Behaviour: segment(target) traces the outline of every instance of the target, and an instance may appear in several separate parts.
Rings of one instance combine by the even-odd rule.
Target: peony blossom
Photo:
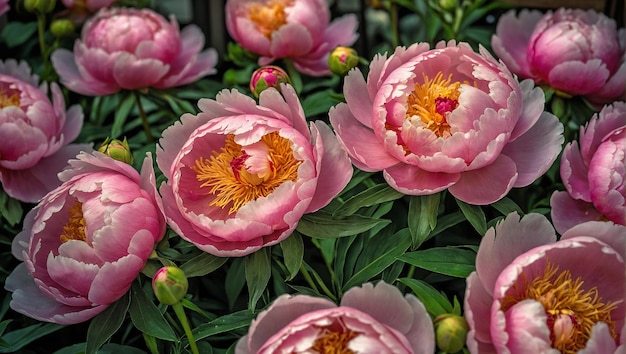
[[[1,16],[10,10],[9,0],[0,0],[0,16]]]
[[[60,77],[61,81],[68,89],[85,95],[96,96],[112,94],[123,89],[134,90],[152,87],[167,88],[188,84],[206,75],[216,73],[217,52],[212,48],[201,52],[204,42],[204,37],[198,26],[190,25],[179,32],[178,24],[173,16],[168,23],[160,14],[148,9],[120,8],[103,8],[83,25],[81,38],[74,43],[74,52],[64,49],[58,49],[51,56],[52,62]]]
[[[433,324],[422,303],[412,293],[404,296],[397,288],[381,281],[375,286],[369,283],[349,289],[344,295],[339,306],[328,300],[304,295],[283,295],[277,298],[268,309],[262,312],[252,322],[248,334],[239,340],[235,349],[236,354],[256,353],[260,354],[279,353],[366,353],[387,354],[420,353],[429,354],[434,352],[435,344]]]
[[[517,18],[513,9],[502,16],[497,24],[496,33],[492,38],[492,46],[494,51],[509,68],[514,73],[523,78],[533,79],[537,84],[546,84],[557,90],[570,95],[580,95],[597,104],[603,104],[624,98],[626,86],[626,31],[623,27],[618,31],[614,20],[593,10],[569,9],[561,8],[553,12],[549,11],[544,14],[538,11],[522,10]]]
[[[542,89],[534,87],[531,79],[519,83],[503,64],[499,63],[483,48],[476,54],[467,43],[441,42],[432,50],[427,43],[416,44],[406,48],[400,47],[388,58],[379,54],[372,60],[366,81],[359,69],[351,70],[344,82],[344,94],[347,103],[341,103],[330,109],[330,120],[339,139],[347,149],[354,165],[360,169],[371,172],[382,170],[385,179],[396,190],[409,195],[429,195],[446,189],[457,198],[472,204],[490,204],[502,198],[514,187],[523,187],[529,185],[549,168],[561,150],[563,127],[553,115],[544,111],[544,95]]]
[[[565,232],[558,242],[553,228],[545,217],[539,214],[528,214],[521,219],[516,213],[512,213],[488,231],[481,241],[476,260],[476,271],[468,276],[465,297],[465,314],[471,329],[468,335],[467,344],[471,353],[555,353],[610,354],[626,350],[624,342],[626,338],[625,313],[626,282],[625,265],[626,227],[612,223],[592,222],[581,224]]]
[[[60,174],[63,184],[46,195],[37,206],[26,215],[23,229],[13,241],[12,252],[15,257],[22,261],[7,278],[5,288],[12,292],[11,308],[34,319],[62,324],[71,324],[85,321],[95,316],[124,295],[144,266],[155,245],[164,235],[166,226],[161,204],[157,194],[151,156],[146,157],[140,174],[129,165],[97,152],[90,154],[83,153],[70,162],[71,166]]]
[[[615,102],[614,104],[605,106],[599,113],[594,115],[585,127],[581,127],[579,137],[580,148],[576,141],[569,143],[564,149],[561,159],[561,165],[560,174],[567,191],[556,191],[551,198],[551,214],[556,230],[561,234],[572,226],[586,221],[601,220],[609,220],[617,224],[626,225],[626,118],[626,102]]]
[[[355,42],[358,36],[355,32],[357,25],[357,20],[355,14],[348,14],[330,23],[330,13],[327,2],[323,0],[227,0],[226,7],[226,25],[230,36],[245,49],[261,56],[258,61],[258,65],[266,65],[277,59],[284,58],[290,59],[297,70],[308,75],[317,76],[330,74],[328,63],[328,55],[337,45],[350,46]]]
[[[175,232],[204,251],[219,256],[243,256],[264,247],[278,243],[291,234],[302,215],[322,208],[345,187],[353,173],[348,157],[327,125],[318,121],[308,127],[298,98],[292,86],[282,84],[282,95],[271,87],[260,94],[259,105],[251,98],[237,91],[222,90],[214,100],[202,99],[197,103],[202,112],[195,116],[188,114],[183,115],[180,122],[166,129],[157,148],[157,162],[160,169],[169,180],[160,187],[168,223]]]
[[[0,181],[5,192],[11,197],[26,202],[36,202],[48,192],[62,183],[55,175],[67,166],[67,161],[75,156],[82,150],[89,151],[91,147],[85,144],[68,144],[79,135],[83,122],[83,113],[80,105],[73,105],[66,111],[62,92],[54,82],[50,85],[52,100],[48,97],[48,87],[45,83],[38,87],[38,75],[31,75],[31,70],[27,63],[10,59],[5,61],[0,61],[0,142]]]

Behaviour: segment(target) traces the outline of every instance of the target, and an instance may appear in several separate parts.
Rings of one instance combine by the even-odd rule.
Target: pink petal
[[[484,205],[492,203],[504,197],[512,188],[518,176],[515,163],[513,160],[504,155],[499,155],[497,159],[491,164],[480,169],[463,172],[457,182],[448,189],[453,196],[467,203],[478,205]]]
[[[307,29],[301,25],[296,23],[287,23],[272,33],[272,38],[270,48],[271,55],[276,58],[295,57],[301,56],[311,51],[313,44],[313,39]]]
[[[113,76],[120,87],[131,90],[149,87],[158,82],[168,72],[169,67],[158,60],[154,59],[140,59],[135,57],[131,54],[124,52],[117,58],[113,68]]]
[[[476,272],[472,272],[466,280],[467,284],[465,294],[464,303],[465,317],[468,322],[470,329],[467,335],[467,345],[472,353],[483,352],[483,350],[478,350],[479,347],[486,348],[490,348],[489,352],[495,353],[495,349],[492,344],[490,330],[490,313],[493,299],[491,295],[492,289],[488,291],[485,289]]]
[[[615,340],[611,336],[609,329],[606,323],[602,322],[597,322],[592,328],[590,337],[587,342],[585,348],[581,350],[579,350],[577,354],[615,353],[617,348]]]
[[[591,203],[581,200],[572,198],[567,192],[561,191],[557,191],[552,194],[550,201],[551,211],[551,216],[555,228],[560,235],[575,225],[589,221],[595,221],[602,220],[603,216]]]
[[[568,93],[576,95],[583,95],[591,93],[600,89],[608,79],[610,74],[602,60],[598,59],[591,59],[584,63],[579,61],[573,61],[565,62],[555,65],[550,72],[548,78],[550,86]],[[577,73],[575,76],[570,73]]]
[[[390,186],[404,194],[415,195],[428,195],[436,193],[450,187],[459,180],[461,174],[454,174],[431,172],[425,171],[411,165],[400,164],[384,169],[383,176]]]
[[[367,85],[363,76],[358,68],[355,68],[348,73],[344,80],[344,93],[346,102],[354,118],[366,127],[371,129],[372,127],[371,123],[373,112],[373,103],[367,89]]]
[[[551,347],[550,332],[546,323],[546,315],[545,310],[540,302],[532,300],[523,300],[506,311],[506,330],[509,335],[507,343],[495,343],[496,348],[514,353],[550,353],[555,354],[559,352]]]

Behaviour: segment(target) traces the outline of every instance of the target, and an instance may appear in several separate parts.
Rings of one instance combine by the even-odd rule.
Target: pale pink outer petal
[[[367,128],[372,129],[373,102],[368,89],[366,81],[358,68],[353,68],[344,79],[344,83],[343,90],[347,106],[355,119]]]
[[[90,77],[83,78],[81,73],[77,65],[72,52],[66,49],[56,49],[51,56],[51,61],[60,78],[61,83],[69,89],[75,92],[90,96],[102,96],[111,94],[120,90],[119,85],[112,83],[107,83],[96,80],[94,78]]]
[[[176,158],[179,151],[180,151],[187,141],[192,132],[205,123],[207,121],[201,115],[195,116],[189,113],[181,115],[180,120],[171,125],[163,131],[162,136],[156,147],[156,158],[157,164],[160,170],[164,174],[166,178],[171,179],[174,167],[173,163]]]
[[[560,235],[575,225],[589,221],[597,221],[602,219],[603,215],[594,207],[592,203],[586,202],[582,200],[572,198],[566,191],[555,191],[550,198],[551,214],[551,218],[555,228]]]
[[[590,102],[601,105],[602,104],[609,104],[617,100],[626,100],[625,92],[626,90],[626,58],[619,69],[609,77],[608,81],[598,90],[591,93],[585,96]]]
[[[585,349],[579,350],[577,354],[587,354],[610,353],[616,353],[617,347],[615,341],[612,337],[610,333],[609,329],[606,323],[602,322],[597,322],[592,328],[590,337],[586,344]]]
[[[464,305],[465,317],[468,322],[470,329],[467,335],[466,343],[468,348],[472,354],[485,353],[496,353],[495,349],[492,343],[490,331],[490,317],[491,307],[493,300],[492,296],[490,295],[491,291],[487,292],[480,280],[475,270],[470,274],[466,280],[467,285],[465,292]]]
[[[383,176],[389,185],[395,189],[405,194],[412,195],[430,195],[436,193],[452,186],[457,183],[461,175],[459,174],[439,173],[428,172],[411,165],[400,164],[386,168],[383,172]]]
[[[347,185],[351,178],[353,170],[347,153],[339,143],[336,137],[326,123],[319,121],[311,123],[311,135],[312,143],[316,148],[314,152],[317,164],[316,168],[317,178],[317,184],[314,195],[306,211],[307,213],[316,211],[325,206]]]
[[[578,147],[578,141],[573,141],[565,146],[561,157],[560,168],[560,172],[563,183],[572,198],[582,200],[587,202],[591,202],[591,198],[589,190],[588,172],[588,168]]]
[[[560,239],[565,240],[575,237],[582,236],[592,237],[601,241],[608,245],[626,260],[626,227],[621,225],[615,224],[611,222],[597,221],[592,222],[588,222],[577,225],[565,231]]]
[[[158,82],[168,73],[169,66],[156,59],[140,59],[129,53],[123,52],[118,57],[113,67],[113,75],[117,83],[121,88],[133,90],[149,87]]]
[[[496,342],[495,345],[500,352],[523,353],[534,353],[557,354],[561,352],[551,347],[550,331],[546,323],[546,316],[544,307],[540,302],[533,300],[524,300],[516,304],[506,311],[505,315],[506,319],[506,331],[508,334],[508,340],[506,343]]]
[[[524,78],[534,78],[527,59],[527,52],[530,39],[534,29],[538,22],[543,17],[543,13],[535,10],[529,11],[525,9],[519,12],[518,19],[515,15],[515,10],[511,10],[500,17],[496,29],[496,33],[491,40],[492,47],[497,56],[509,67],[512,72]]]
[[[520,88],[522,92],[522,111],[516,124],[511,134],[509,141],[514,141],[519,136],[524,134],[536,124],[544,112],[545,102],[545,94],[541,87],[535,86],[533,81],[530,79],[520,81]]]
[[[18,61],[14,59],[7,59],[3,61],[0,59],[0,74],[7,75],[16,78],[29,84],[34,87],[38,87],[39,83],[39,76],[35,74],[31,73],[31,68],[29,64],[25,60]]]
[[[592,59],[585,62],[573,61],[560,63],[554,66],[550,72],[548,80],[551,86],[559,90],[575,95],[584,95],[592,93],[600,89],[605,83],[609,77],[610,73],[601,59]],[[571,73],[578,73],[572,76]]]
[[[65,113],[65,123],[61,132],[62,140],[63,138],[64,143],[68,143],[72,141],[77,138],[81,131],[83,125],[84,115],[82,109],[80,105],[72,105]]]
[[[269,112],[264,112],[264,115],[270,115],[276,118],[285,120],[303,136],[309,136],[310,134],[303,108],[296,92],[292,85],[286,84],[280,84],[281,89],[280,93],[273,88],[265,90],[260,94],[259,101],[259,106],[271,109]],[[276,113],[279,113],[283,116],[277,116]]]
[[[296,23],[287,23],[272,33],[270,48],[271,57],[275,58],[296,57],[305,55],[313,49],[314,42],[313,41],[312,34],[303,25]]]

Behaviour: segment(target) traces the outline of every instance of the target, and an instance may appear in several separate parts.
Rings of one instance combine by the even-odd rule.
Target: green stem
[[[180,301],[172,306],[184,330],[190,345],[193,354],[199,354],[199,351],[191,330],[189,323],[185,314],[184,307]]]
[[[144,131],[145,132],[148,143],[152,143],[154,142],[154,138],[151,132],[150,126],[145,112],[142,105],[141,100],[140,94],[135,90],[132,91],[135,96],[137,106],[142,123]]]
[[[296,69],[292,61],[288,59],[284,59],[284,64],[285,62],[286,69],[291,81],[294,88],[298,94],[302,91],[303,83],[302,84],[302,79],[299,72]]]
[[[45,36],[46,16],[37,10],[36,12],[38,28],[38,38],[40,50],[43,61],[44,67],[43,71],[44,75],[43,75],[42,79],[47,80],[47,76],[49,75],[51,68],[50,60],[48,51],[45,40]]]
[[[389,9],[392,39],[392,47],[394,48],[398,46],[399,44],[399,31],[398,10],[397,5],[394,0],[392,0],[391,2],[390,0],[390,5]]]
[[[315,292],[319,293],[319,290],[316,285],[311,276],[304,265],[303,263],[300,267],[300,271],[303,276],[309,285]]]

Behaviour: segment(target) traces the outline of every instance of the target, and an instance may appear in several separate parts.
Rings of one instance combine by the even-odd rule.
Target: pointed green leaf
[[[466,278],[475,268],[475,263],[476,253],[471,250],[455,247],[440,247],[438,248],[431,248],[407,253],[397,258],[400,260],[414,266],[437,273],[443,274],[455,277]]]
[[[516,212],[521,215],[524,215],[524,213],[520,206],[515,203],[514,201],[507,197],[505,197],[500,200],[490,205],[500,212],[501,214],[506,216],[512,212]]]
[[[487,224],[485,215],[481,207],[477,205],[468,204],[458,199],[456,201],[460,208],[462,212],[470,223],[474,228],[480,235],[485,235],[487,228]]]
[[[245,275],[249,293],[249,301],[248,308],[253,311],[256,307],[258,301],[265,290],[271,276],[271,266],[269,248],[262,248],[262,249],[246,256],[245,259]]]
[[[95,354],[102,345],[111,338],[111,337],[121,326],[124,321],[130,302],[130,294],[127,293],[111,305],[105,310],[92,319],[88,328],[86,339],[86,354]]]
[[[204,252],[182,264],[180,267],[188,278],[206,275],[216,270],[222,266],[228,259],[227,257],[218,257],[208,253]]]
[[[290,280],[294,278],[297,274],[302,264],[303,257],[304,253],[304,246],[302,238],[299,233],[294,231],[291,236],[281,242],[280,245],[283,253],[284,261],[285,266],[289,272],[289,274],[286,280]]]
[[[174,341],[179,339],[156,305],[149,298],[137,282],[134,282],[131,288],[131,302],[129,308],[129,314],[134,326],[141,331],[147,334],[163,340]]]
[[[114,120],[111,130],[111,138],[117,138],[121,136],[122,132],[128,116],[133,108],[136,101],[134,96],[131,94],[127,94],[122,100],[117,108],[115,113]]]
[[[304,215],[299,222],[297,228],[298,232],[311,237],[320,238],[336,238],[354,235],[367,231],[377,226],[389,224],[390,220],[369,217],[358,215],[352,215],[341,217],[334,217],[323,211],[319,211],[315,213]]]
[[[412,243],[412,248],[417,249],[428,237],[430,233],[436,226],[439,206],[441,198],[440,192],[435,194],[422,196],[411,196],[409,201],[408,226],[411,233]]]
[[[210,336],[222,333],[230,332],[242,328],[249,326],[249,325],[252,320],[257,315],[248,310],[242,310],[237,312],[231,313],[215,319],[207,323],[202,324],[191,330],[196,341],[198,341]]]
[[[428,313],[434,318],[440,315],[448,313],[453,313],[453,307],[445,295],[444,295],[429,284],[421,280],[409,278],[400,278],[399,281],[409,287],[425,306]]]
[[[4,334],[1,338],[9,346],[5,347],[0,347],[0,353],[10,353],[18,351],[27,345],[36,340],[65,327],[61,325],[49,323],[39,323]]]
[[[405,195],[395,190],[385,183],[381,183],[371,187],[351,197],[344,202],[342,206],[335,210],[334,216],[347,215],[352,215],[361,208],[378,204],[402,198]]]

